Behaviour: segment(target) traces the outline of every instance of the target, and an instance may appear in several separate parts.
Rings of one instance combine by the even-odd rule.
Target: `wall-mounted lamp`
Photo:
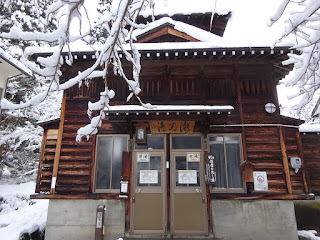
[[[136,143],[139,144],[145,144],[147,143],[146,134],[146,126],[142,125],[141,126],[137,126],[136,129]]]
[[[269,113],[270,114],[275,112],[276,111],[276,107],[275,104],[271,103],[267,103],[265,106],[265,111]]]

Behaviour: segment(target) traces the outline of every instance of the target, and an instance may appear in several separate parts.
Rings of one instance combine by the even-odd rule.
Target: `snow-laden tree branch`
[[[81,84],[83,80],[95,78],[103,78],[105,85],[104,91],[100,93],[100,100],[94,103],[88,102],[88,113],[91,123],[84,127],[78,130],[77,141],[81,141],[81,137],[97,133],[97,130],[105,116],[104,110],[109,108],[109,102],[116,95],[113,90],[108,88],[108,67],[111,63],[115,73],[119,74],[127,83],[130,93],[127,99],[128,101],[135,95],[142,105],[147,108],[153,107],[149,104],[144,104],[137,95],[141,92],[139,80],[140,67],[140,54],[132,43],[131,33],[133,29],[144,27],[135,23],[138,13],[149,5],[153,8],[153,0],[119,0],[119,6],[106,14],[108,15],[94,27],[103,24],[108,33],[106,41],[100,53],[96,52],[97,58],[93,65],[81,72],[76,76],[60,84],[60,78],[62,74],[61,67],[64,64],[72,65],[73,61],[72,53],[69,50],[68,57],[64,63],[62,56],[62,52],[66,49],[70,49],[69,44],[76,40],[85,38],[89,35],[91,31],[81,32],[81,23],[89,16],[86,14],[82,14],[81,10],[85,11],[84,6],[85,0],[58,0],[48,7],[44,21],[48,22],[50,15],[54,14],[59,17],[58,29],[50,33],[34,32],[25,32],[17,27],[12,27],[9,33],[1,33],[0,37],[10,39],[19,39],[27,41],[41,41],[51,43],[55,43],[57,46],[56,50],[48,57],[38,57],[37,62],[41,65],[39,66],[27,59],[24,63],[35,73],[47,77],[51,79],[49,87],[29,101],[21,104],[14,104],[4,99],[1,102],[1,109],[17,109],[35,105],[43,101],[51,92],[56,91],[65,90],[77,84]],[[133,74],[131,78],[125,75],[118,53],[118,49],[122,51],[128,60],[132,63],[133,69]],[[74,19],[78,19],[80,23],[80,27],[78,36],[71,36],[70,27]],[[127,38],[130,39],[131,52],[126,51],[124,44]],[[101,111],[98,116],[91,118],[92,111]],[[95,70],[100,66],[104,66],[104,71],[99,71]],[[10,1],[6,0],[6,6],[10,8]],[[126,30],[129,25],[130,31]]]
[[[319,70],[320,57],[320,0],[284,0],[273,17],[271,17],[269,26],[280,19],[288,5],[292,3],[294,11],[290,12],[290,17],[285,21],[285,29],[280,37],[279,36],[278,42],[282,41],[287,37],[293,33],[296,37],[296,44],[292,47],[300,52],[300,54],[288,54],[289,59],[283,62],[284,65],[294,64],[294,70],[295,72],[294,77],[285,82],[286,86],[290,86],[297,85],[301,91],[289,97],[294,98],[301,95],[301,102],[293,108],[299,109],[311,101],[314,94],[320,87],[320,68]]]

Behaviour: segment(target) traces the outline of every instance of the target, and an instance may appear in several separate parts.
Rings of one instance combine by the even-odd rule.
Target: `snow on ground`
[[[302,238],[303,239],[318,240],[320,240],[320,237],[315,236],[317,235],[317,231],[313,230],[301,230],[299,231],[298,232],[298,236]]]
[[[0,238],[7,240],[19,240],[20,236],[24,233],[31,233],[39,229],[40,231],[44,229],[46,224],[48,204],[48,200],[30,200],[30,194],[34,194],[35,185],[34,181],[15,185],[6,185],[0,184]]]

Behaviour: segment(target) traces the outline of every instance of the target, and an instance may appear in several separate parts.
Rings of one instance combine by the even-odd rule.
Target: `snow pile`
[[[37,230],[41,231],[45,229],[46,221],[47,218],[48,200],[30,200],[30,194],[34,193],[35,186],[35,182],[30,182],[17,185],[0,185],[0,233],[1,239],[10,240],[18,240],[22,234],[27,233],[31,234],[33,232]]]
[[[315,236],[317,235],[317,231],[313,230],[300,230],[302,231],[298,231],[298,235],[299,237],[303,237],[305,239],[316,240],[320,240],[320,237]]]

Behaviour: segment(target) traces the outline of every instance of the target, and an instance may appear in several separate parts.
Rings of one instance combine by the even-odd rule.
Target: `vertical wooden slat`
[[[301,159],[301,166],[302,164],[301,168],[303,181],[305,192],[307,194],[309,193],[308,186],[307,184],[305,171],[303,155],[302,149],[302,145],[299,131],[296,131],[296,138],[298,146],[298,149],[299,155]]]
[[[66,97],[66,93],[64,93],[62,103],[61,110],[61,114],[59,126],[57,142],[55,153],[54,164],[53,166],[52,181],[56,181],[58,170],[60,155],[62,139],[62,135],[63,131],[65,114]],[[55,194],[55,184],[53,184],[52,186],[51,184],[50,194]]]
[[[47,130],[49,129],[44,129],[42,141],[40,156],[38,170],[36,184],[36,188],[35,192],[38,193],[40,192],[40,181],[42,169],[44,156],[45,150],[46,141],[47,137]]]
[[[284,140],[283,136],[283,132],[282,127],[279,127],[280,143],[282,155],[283,162],[283,166],[285,174],[286,183],[288,192],[290,194],[292,194],[292,189],[290,177],[290,174],[288,160],[285,143]]]
[[[236,77],[231,80],[235,81],[237,93],[238,105],[239,109],[240,119],[241,124],[244,124],[243,110],[242,103],[242,97],[240,85],[240,81],[237,69],[236,70]],[[242,141],[243,153],[244,161],[248,160],[247,159],[247,150],[246,141],[245,130],[243,126],[241,128],[242,137]]]
[[[96,140],[97,136],[96,135],[93,137],[92,146],[92,153],[91,170],[90,183],[89,188],[89,192],[92,193],[94,189],[93,184],[94,186],[95,172],[95,161],[96,157],[95,159],[96,149]]]

